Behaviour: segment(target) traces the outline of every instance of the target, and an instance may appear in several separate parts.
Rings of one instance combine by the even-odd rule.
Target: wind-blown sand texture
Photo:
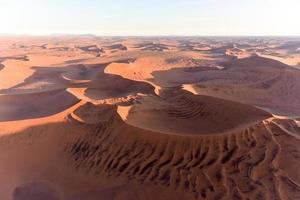
[[[56,37],[16,37],[0,37],[0,200],[149,200],[252,199],[285,200],[300,199],[300,73],[299,68],[300,38],[229,38],[165,37],[161,38],[131,37],[62,36]]]

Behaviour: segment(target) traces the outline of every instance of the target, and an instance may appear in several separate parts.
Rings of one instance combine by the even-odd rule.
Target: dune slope
[[[1,160],[6,161],[1,166],[1,171],[7,172],[1,181],[2,189],[0,196],[7,199],[21,195],[26,199],[31,195],[27,191],[49,193],[58,199],[126,199],[131,198],[144,199],[143,190],[148,191],[147,198],[159,198],[154,191],[163,191],[164,199],[240,199],[244,198],[255,199],[299,199],[299,187],[300,177],[298,170],[292,169],[298,166],[299,140],[279,126],[270,118],[245,127],[241,130],[234,130],[230,132],[210,135],[189,135],[165,134],[136,127],[126,124],[117,113],[117,107],[112,105],[102,105],[96,106],[88,103],[71,112],[64,122],[39,126],[25,130],[18,134],[1,138],[1,149],[6,151],[0,154]],[[117,196],[115,191],[119,191],[120,187],[128,190],[127,197],[121,188],[121,196]],[[24,162],[27,156],[35,152],[35,159]],[[18,143],[19,151],[13,147]],[[286,120],[279,120],[284,124]]]

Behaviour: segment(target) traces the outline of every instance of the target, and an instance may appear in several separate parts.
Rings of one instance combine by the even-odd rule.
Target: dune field
[[[0,200],[199,200],[203,199],[214,200],[295,200],[300,198],[300,38],[267,37],[98,37],[90,35],[68,36],[0,36]]]

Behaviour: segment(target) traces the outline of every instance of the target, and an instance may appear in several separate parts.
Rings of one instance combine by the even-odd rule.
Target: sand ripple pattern
[[[93,174],[102,174],[115,177],[122,176],[132,181],[136,181],[143,184],[145,182],[187,192],[192,193],[195,199],[300,199],[300,184],[280,167],[281,156],[286,154],[287,149],[282,149],[282,139],[280,135],[287,135],[279,127],[270,122],[261,122],[240,132],[228,134],[208,136],[195,136],[187,137],[159,134],[132,127],[122,122],[119,117],[115,116],[106,121],[88,127],[95,131],[76,139],[67,146],[66,150],[69,154],[77,169]],[[290,161],[296,163],[300,152],[296,147]]]

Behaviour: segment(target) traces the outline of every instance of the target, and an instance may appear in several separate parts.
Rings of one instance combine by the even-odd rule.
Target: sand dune
[[[64,90],[55,90],[57,91],[44,92],[31,94],[21,95],[6,95],[0,96],[0,121],[10,121],[36,118],[48,116],[60,112],[73,105],[80,101],[79,99]]]
[[[260,107],[277,115],[292,116],[299,116],[299,109],[300,105],[298,99],[300,96],[300,84],[299,79],[300,71],[277,61],[256,56],[240,59],[235,59],[229,62],[223,64],[224,68],[220,70],[213,68],[210,70],[205,70],[199,66],[199,70],[193,70],[191,74],[184,69],[175,69],[167,71],[159,71],[153,72],[154,80],[155,83],[163,86],[176,86],[189,84],[188,90],[195,94],[199,94],[236,101]]]
[[[142,81],[149,80],[152,82],[153,76],[153,71],[166,71],[175,68],[179,68],[186,67],[184,68],[194,67],[198,67],[199,65],[214,66],[216,62],[208,55],[191,52],[177,52],[171,53],[149,54],[143,57],[137,59],[133,62],[127,63],[122,63],[114,62],[109,65],[105,70],[106,73],[114,74],[119,75],[125,78]]]
[[[300,199],[300,175],[299,170],[300,140],[300,72],[295,64],[299,54],[299,44],[296,39],[282,38],[239,38],[155,37],[151,38],[131,37],[100,37],[88,36],[16,37],[0,38],[0,200],[143,200],[147,199],[168,200],[264,199],[271,200]]]
[[[142,97],[137,100],[140,103],[132,105],[127,116],[123,117],[126,123],[128,123],[134,126],[158,132],[170,134],[189,135],[195,135],[202,134],[206,135],[231,131],[234,129],[242,128],[242,129],[250,124],[254,124],[262,120],[271,116],[270,114],[249,106],[237,103],[205,96],[195,96],[186,92],[175,89],[170,89],[166,91],[164,89],[161,93],[161,98],[148,96]]]
[[[2,63],[2,69],[0,72],[0,90],[2,89],[6,89],[12,87],[17,84],[17,83],[22,82],[34,72],[30,67],[32,67],[31,66],[27,64],[27,61],[11,60],[7,60],[3,62]]]
[[[231,199],[236,197],[254,199],[258,198],[275,199],[284,196],[294,199],[299,197],[299,191],[297,170],[292,169],[297,166],[297,155],[289,153],[297,149],[296,145],[299,141],[281,129],[271,121],[259,122],[245,127],[241,130],[229,132],[225,134],[184,136],[175,134],[165,134],[134,127],[124,123],[117,113],[116,106],[111,106],[86,104],[74,111],[74,115],[81,119],[80,122],[70,114],[66,122],[37,127],[23,131],[23,133],[1,139],[1,148],[6,148],[6,152],[10,152],[10,158],[1,156],[2,160],[6,161],[2,168],[6,170],[10,180],[6,179],[6,185],[2,189],[1,195],[5,197],[11,195],[3,190],[5,189],[19,195],[29,196],[28,191],[48,193],[55,197],[63,194],[63,199],[95,198],[99,195],[105,193],[103,199],[116,198],[115,188],[126,188],[126,192],[118,190],[122,195],[121,199],[129,199],[138,196],[143,200],[144,191],[139,189],[143,183],[144,187],[153,184],[157,186],[151,186],[147,190],[168,192],[173,191],[165,196],[169,199],[220,198]],[[37,149],[44,150],[35,155],[35,159],[26,164],[22,164],[22,159],[9,160],[15,155],[13,146],[2,142],[9,140],[14,143],[18,143],[23,152],[20,156],[30,154]],[[23,174],[35,178],[35,182],[26,182],[26,178],[20,181],[14,178]],[[156,193],[148,193],[148,198],[156,198]],[[14,170],[16,167],[22,168],[17,175]],[[95,190],[96,185],[107,190]],[[15,168],[5,169],[14,163]],[[82,180],[78,182],[70,184],[73,180]],[[45,139],[50,147],[44,146]],[[42,161],[47,155],[47,162]],[[52,132],[59,128],[60,132]],[[46,184],[41,180],[49,180]],[[60,169],[53,172],[53,168]],[[40,135],[42,129],[46,130]],[[287,159],[285,155],[290,155]],[[7,188],[10,184],[12,188]]]

